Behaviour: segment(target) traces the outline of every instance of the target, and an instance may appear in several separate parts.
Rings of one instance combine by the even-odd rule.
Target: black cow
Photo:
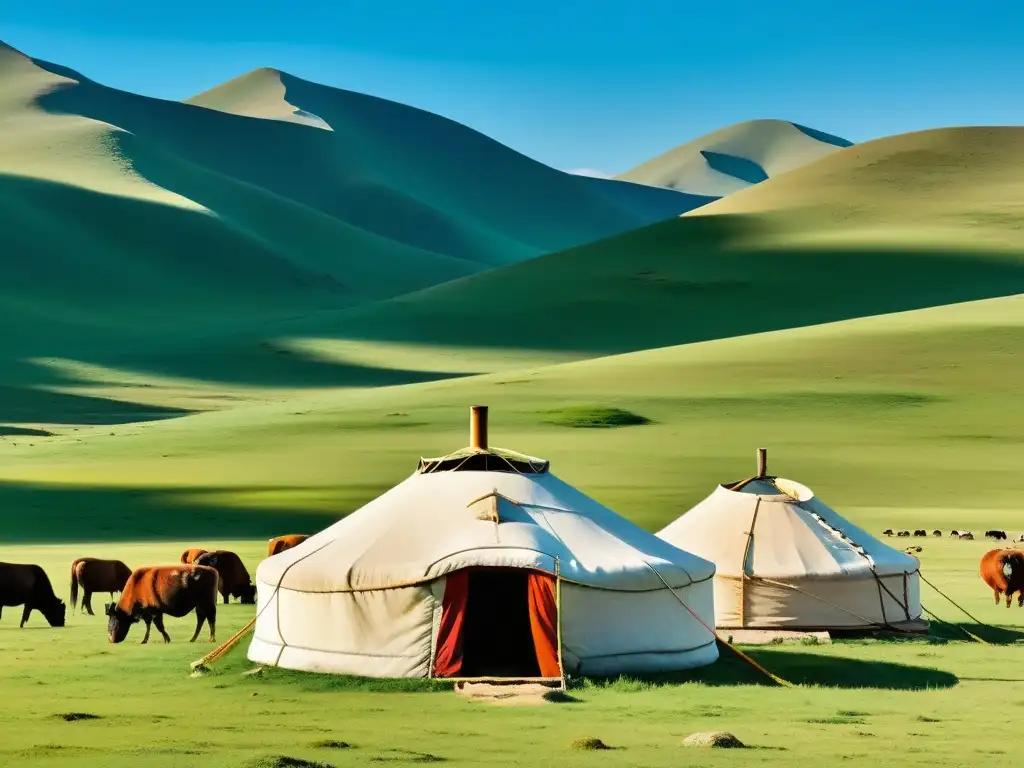
[[[65,627],[66,607],[64,602],[56,597],[49,579],[45,572],[40,566],[33,564],[18,564],[0,563],[0,612],[4,606],[24,606],[20,627],[24,627],[32,611],[37,610],[41,613],[52,627]]]
[[[890,537],[894,535],[894,531],[891,529],[887,529],[883,531],[883,535],[889,536]]]
[[[1001,530],[989,530],[984,533],[985,538],[991,538],[995,540],[1006,540],[1007,536],[1006,532]]]

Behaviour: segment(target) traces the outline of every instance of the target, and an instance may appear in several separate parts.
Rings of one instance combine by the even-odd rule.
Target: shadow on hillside
[[[743,651],[771,673],[794,684],[851,689],[860,688],[894,690],[919,690],[954,687],[959,681],[956,675],[941,670],[880,661],[868,661],[800,651],[757,648]],[[726,649],[721,648],[719,661],[708,667],[678,673],[607,678],[587,677],[584,686],[609,687],[651,686],[656,687],[692,682],[715,686],[756,685],[761,686],[776,686],[775,682]]]
[[[836,245],[788,245],[788,238],[821,231],[828,224],[787,216],[728,215],[683,217],[575,249],[541,257],[500,270],[492,270],[393,299],[349,309],[331,319],[313,318],[282,324],[281,335],[314,333],[350,338],[473,347],[508,346],[511,327],[522,346],[576,352],[582,357],[612,354],[754,334],[1024,293],[1024,257],[1003,251],[906,248]]]
[[[186,415],[192,412],[185,409],[141,404],[112,399],[50,391],[31,387],[0,386],[0,422],[96,425],[111,425],[165,419]],[[35,436],[44,437],[50,435],[45,430],[0,426],[0,436]]]
[[[383,491],[378,487],[351,487],[322,489],[326,509],[315,509],[283,502],[251,505],[223,503],[226,496],[242,491],[287,495],[291,488],[235,489],[207,488],[192,489],[128,488],[0,483],[0,508],[3,512],[0,538],[5,544],[203,539],[242,539],[265,538],[292,532],[316,533]]]
[[[164,375],[208,382],[272,388],[357,387],[382,387],[427,382],[472,375],[473,371],[463,373],[378,367],[322,358],[274,342],[251,337],[238,340],[233,346],[216,342],[187,351],[171,350],[164,352],[117,355],[102,361],[112,368],[155,375]]]
[[[734,177],[752,184],[757,184],[768,179],[768,175],[759,164],[749,159],[729,154],[700,149],[700,153],[711,168],[725,175]]]

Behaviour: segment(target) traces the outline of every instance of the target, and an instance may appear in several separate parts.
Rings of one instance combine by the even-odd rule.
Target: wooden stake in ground
[[[191,667],[194,670],[199,670],[209,664],[217,660],[233,647],[249,632],[253,630],[256,622],[256,618],[254,618],[234,635],[208,654],[197,661],[192,662]]]

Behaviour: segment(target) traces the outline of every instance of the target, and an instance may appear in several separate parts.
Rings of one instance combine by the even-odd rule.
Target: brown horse
[[[207,550],[199,548],[190,548],[183,552],[180,558],[180,562],[184,564],[194,564],[198,557],[207,552]]]
[[[157,628],[166,643],[171,641],[163,626],[163,614],[181,618],[195,609],[197,620],[196,630],[190,642],[195,642],[205,621],[209,621],[211,642],[215,642],[216,609],[219,578],[216,570],[206,566],[190,565],[139,567],[131,575],[117,604],[108,604],[105,611],[108,616],[108,638],[111,643],[121,643],[126,637],[131,625],[143,619],[147,630],[141,643],[148,643],[152,622]]]
[[[223,550],[217,550],[210,552],[206,552],[196,559],[195,564],[213,567],[219,574],[219,590],[225,604],[229,603],[229,597],[236,597],[244,604],[255,604],[256,588],[252,583],[250,575],[242,561],[235,552]]]
[[[94,558],[81,558],[74,561],[71,567],[70,601],[73,614],[77,605],[79,587],[83,590],[82,609],[90,615],[95,615],[91,605],[91,598],[94,592],[109,592],[112,601],[115,592],[121,592],[132,572],[126,564],[118,560],[105,560]]]
[[[33,609],[41,612],[52,627],[64,627],[66,618],[66,606],[63,601],[57,598],[46,573],[40,566],[33,564],[18,564],[0,563],[0,615],[4,606],[24,606],[20,627],[23,628]]]
[[[285,535],[270,539],[268,543],[268,555],[272,556],[292,548],[300,544],[309,538],[309,535],[295,534],[290,535]]]

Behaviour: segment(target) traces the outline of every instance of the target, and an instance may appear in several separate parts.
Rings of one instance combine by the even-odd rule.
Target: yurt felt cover
[[[458,635],[458,574],[474,567],[523,569],[549,576],[561,573],[563,657],[568,670],[597,674],[682,669],[709,663],[718,658],[714,635],[700,623],[713,623],[712,563],[677,548],[623,518],[552,474],[544,472],[450,471],[417,472],[386,493],[296,547],[263,561],[257,569],[258,615],[249,658],[260,663],[317,671],[378,676],[429,676],[457,664],[458,648],[444,639]],[[544,593],[549,582],[534,582],[529,587],[534,603],[535,646],[543,650],[556,617]],[[682,599],[700,620],[678,605]],[[477,503],[491,494],[497,503]],[[445,603],[449,578],[453,597]]]
[[[788,627],[841,628],[876,625],[889,626],[921,619],[917,559],[884,544],[831,509],[803,485],[783,478],[758,478],[735,490],[719,485],[707,498],[658,533],[659,537],[710,560],[716,564],[715,590],[716,620],[719,627]]]

